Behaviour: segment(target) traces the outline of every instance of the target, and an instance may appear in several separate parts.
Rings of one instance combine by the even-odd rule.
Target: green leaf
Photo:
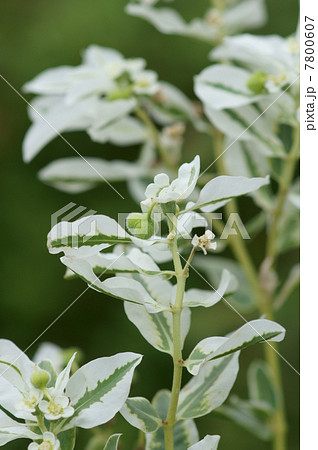
[[[58,434],[58,439],[60,442],[60,446],[61,450],[73,450],[75,446],[76,436],[76,427],[69,429]]]
[[[217,450],[218,445],[220,438],[220,436],[214,435],[215,436],[210,435],[206,435],[204,439],[201,440],[197,443],[191,446],[188,450]]]
[[[140,397],[136,397],[132,398],[128,398],[126,402],[120,411],[120,412],[126,420],[128,422],[133,426],[137,428],[145,433],[151,433],[157,430],[161,426],[162,422],[157,412],[152,405],[146,398]]]
[[[48,384],[47,387],[54,387],[57,378],[57,374],[50,360],[42,360],[38,365],[40,368],[46,371],[50,374],[50,379]]]
[[[249,178],[238,176],[220,176],[213,179],[206,184],[202,189],[199,195],[199,198],[191,210],[196,209],[200,209],[205,212],[211,212],[230,201],[233,198],[250,193],[269,183],[269,177],[261,178],[262,177]]]
[[[193,420],[186,420],[184,421],[178,421],[174,429],[174,450],[184,450],[198,441],[199,437],[195,424]],[[170,399],[170,392],[166,390],[162,390],[157,392],[152,402],[153,406],[162,420],[165,420],[167,415]],[[153,433],[146,433],[146,450],[157,450],[165,448],[164,437],[164,431],[162,427]]]
[[[229,394],[235,381],[239,367],[238,363],[239,351],[228,356],[212,361],[207,362],[203,364],[198,374],[191,379],[182,389],[180,393],[177,415],[177,419],[186,419],[200,417],[205,415],[221,405],[225,400]]]
[[[191,374],[197,375],[202,364],[207,361],[218,359],[241,350],[255,344],[267,341],[280,341],[284,339],[285,333],[285,329],[275,322],[264,319],[260,319],[258,320],[250,321],[231,334],[229,338],[221,338],[213,337],[202,340],[194,349],[185,363],[185,364]]]
[[[85,428],[91,428],[107,422],[120,410],[127,399],[135,367],[141,362],[142,356],[134,353],[122,353],[110,357],[100,358],[92,361],[78,369],[71,377],[66,388],[66,394],[71,400],[71,404],[74,409],[74,414],[62,422],[63,429],[67,429],[75,426]]]
[[[269,366],[263,361],[259,360],[257,361],[253,361],[249,367],[247,374],[247,380],[249,396],[250,400],[252,401],[254,406],[257,406],[266,411],[273,413],[276,409],[279,401],[277,395],[273,380],[273,375]]]
[[[118,446],[119,440],[122,434],[114,434],[110,436],[103,450],[117,450]]]

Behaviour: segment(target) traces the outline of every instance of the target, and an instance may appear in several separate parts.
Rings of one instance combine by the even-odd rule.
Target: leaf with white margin
[[[74,360],[76,356],[76,353],[74,353],[68,362],[67,366],[60,372],[57,378],[55,385],[55,390],[61,395],[63,394],[64,390],[66,387],[69,380],[72,365]]]
[[[227,270],[223,270],[221,279],[220,284],[217,289],[213,290],[205,290],[193,288],[186,291],[184,296],[183,307],[196,307],[198,306],[209,307],[214,305],[222,299],[225,294],[229,292],[229,288],[234,291],[236,282],[233,276]]]
[[[184,421],[178,421],[175,426],[173,440],[174,438],[174,450],[183,450],[198,441],[199,436],[194,420],[186,420]],[[161,419],[165,420],[168,412],[170,397],[170,392],[166,390],[161,390],[156,393],[153,399],[152,403],[158,414]],[[164,433],[163,428],[161,427],[153,433],[146,433],[146,450],[156,450],[165,448]]]
[[[149,176],[149,169],[136,162],[130,162],[122,160],[116,160],[108,161],[98,158],[86,157],[84,162],[83,158],[73,157],[56,159],[42,169],[38,174],[40,180],[66,192],[82,192],[98,185],[106,180],[111,182],[116,181],[124,181],[137,179],[141,177]]]
[[[149,100],[148,104],[150,113],[157,123],[161,125],[167,125],[172,124],[179,120],[183,121],[188,120],[194,123],[194,126],[199,120],[199,116],[193,104],[185,94],[176,87],[169,83],[161,81],[159,82],[160,92],[160,100],[156,102]]]
[[[14,420],[7,415],[0,409],[0,447],[16,439],[22,438],[26,438],[34,440],[40,439],[41,437],[32,431],[25,425],[18,422]]]
[[[117,450],[118,448],[119,440],[122,435],[123,434],[114,434],[109,437],[105,446],[103,449],[104,450]]]
[[[72,271],[84,280],[90,287],[99,292],[123,300],[143,305],[148,309],[146,310],[153,313],[167,309],[162,305],[158,304],[149,294],[140,282],[123,276],[119,277],[114,277],[101,281],[98,276],[96,276],[90,264],[84,259],[73,260],[63,256],[60,261],[67,266]]]
[[[221,279],[223,269],[227,269],[236,280],[239,287],[233,292],[233,288],[231,294],[227,299],[227,302],[242,312],[250,312],[255,310],[256,306],[256,300],[246,275],[241,266],[236,262],[228,258],[212,255],[214,257],[197,255],[196,256],[193,262],[193,266],[206,275],[208,281],[212,286],[219,284]]]
[[[271,117],[266,115],[257,106],[249,104],[238,108],[227,109],[219,110],[213,109],[213,105],[204,103],[204,107],[205,113],[212,124],[226,135],[232,138],[232,141],[239,139],[253,143],[255,142],[264,155],[271,157],[282,157],[286,156],[284,145],[280,138],[276,134],[277,123],[274,122]]]
[[[64,430],[75,426],[83,428],[91,428],[107,422],[121,409],[128,396],[135,367],[141,362],[142,356],[138,354],[126,352],[109,357],[100,358],[92,361],[78,369],[71,377],[67,385],[65,393],[71,400],[70,404],[74,409],[74,414],[70,417],[62,421],[62,426]]]
[[[208,228],[208,223],[206,218],[198,213],[193,211],[191,211],[178,216],[177,221],[177,234],[185,239],[192,239],[191,232],[193,228],[201,227]],[[190,209],[194,204],[193,202],[188,202],[185,209]]]
[[[214,409],[220,406],[227,398],[235,382],[239,368],[238,360],[239,352],[237,352],[214,361],[209,361],[203,364],[198,374],[191,379],[182,389],[180,393],[177,414],[177,420],[200,417],[209,413]]]
[[[133,398],[128,398],[126,402],[120,411],[120,412],[127,422],[131,425],[145,433],[151,433],[157,430],[162,425],[162,421],[159,416],[157,412],[150,402],[146,398],[140,397],[135,397]]]
[[[126,8],[126,12],[131,15],[139,17],[147,20],[161,32],[165,34],[172,34],[188,36],[198,38],[209,42],[213,41],[217,36],[216,30],[202,19],[195,18],[188,24],[174,9],[168,8],[152,8],[151,6],[147,5],[128,4]]]
[[[226,35],[238,33],[243,30],[258,28],[262,26],[266,23],[267,17],[266,4],[264,0],[243,0],[235,4],[231,7],[225,9],[223,13],[223,23],[226,30]]]
[[[50,342],[42,342],[39,346],[32,358],[33,361],[38,364],[44,361],[49,361],[54,368],[54,370],[59,372],[64,368],[65,364],[65,360],[63,356],[63,349],[59,346]]]
[[[138,329],[144,338],[156,349],[165,353],[173,354],[172,320],[172,315],[169,311],[164,311],[152,314],[149,314],[144,306],[125,302],[124,306],[127,317]],[[183,345],[185,338],[189,331],[190,327],[191,313],[189,309],[184,308],[181,315],[182,325],[181,333],[182,335],[182,345]]]
[[[5,339],[0,339],[0,379],[3,378],[7,380],[16,388],[22,392],[25,390],[25,384],[24,379],[29,380],[32,374],[35,365],[22,350],[17,347],[14,343],[9,340]]]
[[[188,450],[217,450],[218,445],[220,438],[220,436],[216,435],[206,435],[204,439],[201,440],[197,443],[191,446]]]
[[[249,401],[245,401],[233,396],[232,396],[227,404],[223,405],[215,411],[215,413],[230,420],[248,431],[254,435],[259,439],[266,441],[272,440],[272,432],[270,427],[264,417],[264,414],[257,413]]]
[[[60,449],[58,450],[72,450],[75,448],[76,434],[76,428],[74,427],[60,433],[59,433],[57,437],[60,443]]]
[[[53,365],[51,361],[47,359],[45,361],[45,359],[38,362],[38,366],[42,369],[49,373],[50,377],[50,379],[48,383],[47,382],[47,387],[54,387],[57,379],[57,374]]]
[[[124,306],[127,317],[138,329],[142,335],[152,346],[158,350],[173,355],[173,330],[172,315],[169,310],[171,301],[174,294],[174,288],[170,282],[157,276],[150,277],[142,276],[136,276],[153,299],[166,310],[155,314],[149,314],[144,306],[125,302]],[[190,328],[191,318],[191,312],[189,308],[184,308],[181,314],[181,343],[182,347]]]
[[[200,209],[205,212],[211,212],[215,210],[215,205],[222,203],[224,204],[228,202],[233,198],[250,193],[269,183],[269,177],[262,178],[260,177],[250,178],[230,176],[220,176],[209,181],[202,189],[198,199],[191,209]]]
[[[254,103],[263,97],[262,95],[255,95],[251,90],[247,88],[248,81],[251,76],[250,72],[242,68],[231,66],[224,64],[217,64],[206,68],[198,75],[195,78],[194,90],[196,95],[203,103],[208,105],[215,110],[222,110],[222,109],[239,107],[247,104]]]
[[[72,222],[59,222],[52,228],[48,235],[47,245],[50,252],[54,254],[63,251],[63,247],[75,247],[88,246],[88,247],[105,244],[126,243],[132,242],[128,233],[113,219],[107,216],[101,215],[91,215]]]
[[[88,133],[92,140],[96,142],[103,143],[109,142],[119,146],[135,145],[145,142],[149,136],[149,131],[138,119],[128,116],[114,122],[99,125],[98,123],[89,128]]]
[[[197,344],[184,364],[192,375],[197,375],[202,364],[208,361],[218,359],[241,350],[255,344],[270,341],[281,342],[285,336],[285,329],[278,324],[272,321],[264,319],[259,319],[248,322],[234,332],[227,338],[222,338],[225,339],[223,343],[217,337],[206,338]],[[221,345],[217,346],[219,342]]]
[[[46,99],[47,107],[46,111],[38,111],[40,114],[32,113],[34,117],[37,116],[33,123],[28,130],[24,138],[22,146],[24,162],[30,162],[40,151],[44,147],[59,134],[68,131],[77,131],[87,129],[94,120],[96,113],[99,107],[99,100],[95,98],[85,99],[74,105],[65,105],[62,97],[50,97]],[[31,106],[37,111],[37,100],[31,102]]]

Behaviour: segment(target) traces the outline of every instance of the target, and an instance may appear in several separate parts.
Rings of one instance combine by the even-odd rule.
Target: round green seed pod
[[[250,89],[253,93],[258,94],[266,93],[267,91],[265,85],[268,79],[268,75],[263,71],[257,71],[248,79],[247,84],[248,89]]]
[[[44,370],[35,370],[31,376],[31,378],[30,380],[33,386],[38,389],[42,389],[46,388],[47,385],[50,380],[50,376],[49,373]]]

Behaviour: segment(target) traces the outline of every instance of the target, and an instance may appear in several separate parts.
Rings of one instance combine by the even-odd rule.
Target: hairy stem
[[[182,305],[187,275],[184,272],[178,251],[177,243],[177,239],[175,236],[171,241],[171,248],[175,270],[177,281],[177,290],[175,303],[172,309],[173,319],[173,379],[169,407],[166,419],[164,423],[165,450],[173,450],[174,446],[173,438],[174,428],[176,421],[176,414],[181,386],[183,365],[182,353],[181,330],[181,319]],[[176,225],[172,220],[168,219],[169,223],[169,229],[170,233],[176,231]]]

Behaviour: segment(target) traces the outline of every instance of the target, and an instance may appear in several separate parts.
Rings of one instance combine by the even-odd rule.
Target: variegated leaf
[[[195,422],[192,420],[185,420],[183,421],[178,421],[174,429],[174,450],[184,450],[198,441],[199,437]],[[168,411],[170,399],[170,392],[166,390],[162,390],[157,392],[152,402],[153,406],[157,411],[161,419],[165,420]],[[146,433],[146,450],[156,450],[165,448],[164,435],[164,431],[162,427],[153,433]]]
[[[118,448],[119,440],[122,434],[114,434],[109,437],[105,446],[103,449],[104,450],[117,450]]]
[[[216,413],[232,421],[238,425],[245,429],[254,435],[259,439],[266,441],[269,441],[272,437],[272,432],[268,424],[263,415],[258,414],[253,407],[249,401],[244,401],[237,398],[231,397],[229,402],[216,410]]]
[[[37,435],[37,434],[33,432],[25,425],[12,419],[0,409],[0,447],[16,439],[22,438],[26,438],[34,440],[40,439],[41,437]]]
[[[241,266],[236,262],[227,258],[216,256],[211,257],[207,256],[196,255],[193,264],[198,270],[206,275],[207,279],[212,286],[219,284],[222,276],[222,271],[226,268],[237,281],[238,286],[236,290],[232,291],[230,296],[226,298],[226,301],[237,309],[242,312],[250,312],[255,310],[256,306],[256,300],[251,288],[248,280]],[[230,292],[226,292],[227,295]]]
[[[71,398],[71,404],[74,409],[74,414],[61,422],[64,430],[75,426],[83,428],[91,428],[107,422],[121,409],[128,396],[135,367],[141,362],[142,356],[134,353],[123,353],[112,356],[96,359],[83,366],[72,375],[66,387],[66,395]]]
[[[188,450],[217,450],[218,445],[220,438],[220,436],[214,435],[215,436],[210,435],[206,435],[204,439],[201,440],[197,443],[191,446]]]
[[[198,344],[191,353],[185,364],[191,374],[196,375],[204,362],[217,359],[241,350],[257,343],[269,341],[280,341],[284,339],[285,333],[285,329],[275,322],[264,319],[259,319],[247,323],[233,333],[227,338],[221,338],[213,337],[205,339]]]
[[[249,141],[256,144],[259,150],[265,155],[271,157],[285,157],[286,155],[283,143],[275,133],[275,124],[272,119],[265,114],[261,115],[262,112],[255,105],[247,105],[236,108],[219,110],[213,109],[213,106],[205,105],[205,112],[208,117],[215,127],[221,131],[233,141],[240,139],[244,141]]]
[[[57,374],[53,366],[51,361],[47,360],[43,360],[38,363],[38,365],[39,367],[49,373],[50,377],[50,379],[47,385],[47,387],[54,387],[56,382],[57,376]]]
[[[213,290],[191,289],[185,292],[185,295],[183,303],[183,307],[194,307],[198,306],[209,307],[214,305],[223,298],[224,295],[229,292],[229,288],[234,291],[235,285],[235,280],[227,270],[222,271],[222,277],[219,285],[217,289]]]
[[[156,276],[151,277],[142,275],[135,275],[134,278],[139,281],[149,294],[165,311],[159,312],[155,314],[150,314],[144,306],[125,303],[125,311],[129,320],[137,327],[144,338],[153,346],[160,351],[171,354],[173,354],[173,338],[172,315],[170,311],[170,306],[174,301],[175,290],[172,284],[167,280],[162,279],[162,277]],[[188,307],[182,310],[181,331],[181,344],[183,345],[185,339],[189,331],[190,327],[191,313]]]
[[[218,207],[227,203],[233,198],[250,193],[269,183],[269,177],[262,178],[260,177],[250,178],[230,176],[220,176],[213,179],[206,184],[202,189],[200,193],[199,198],[195,204],[191,209],[200,209],[205,212],[212,212]]]
[[[135,397],[133,398],[128,398],[126,402],[120,411],[123,417],[133,426],[137,428],[145,433],[151,433],[155,431],[162,425],[162,421],[159,416],[157,412],[152,405],[146,398],[140,397]]]
[[[191,379],[182,389],[180,393],[179,402],[177,413],[177,420],[186,419],[204,416],[221,405],[228,396],[237,376],[239,366],[238,362],[239,352],[237,352],[214,361],[208,361],[202,366],[198,374]]]
[[[123,300],[138,304],[146,305],[145,306],[149,312],[157,312],[166,309],[166,306],[160,304],[153,299],[139,281],[123,276],[119,276],[106,279],[102,281],[100,280],[99,276],[96,276],[92,268],[86,259],[73,260],[72,258],[62,257],[61,260],[71,271],[83,279],[93,289],[104,294]]]
[[[121,243],[128,243],[132,241],[129,236],[123,228],[113,219],[109,217],[101,215],[95,215],[91,216],[87,216],[73,222],[59,222],[54,226],[48,235],[48,246],[50,253],[58,253],[62,251],[64,247],[73,247],[78,248],[83,246],[90,247],[99,245]]]

